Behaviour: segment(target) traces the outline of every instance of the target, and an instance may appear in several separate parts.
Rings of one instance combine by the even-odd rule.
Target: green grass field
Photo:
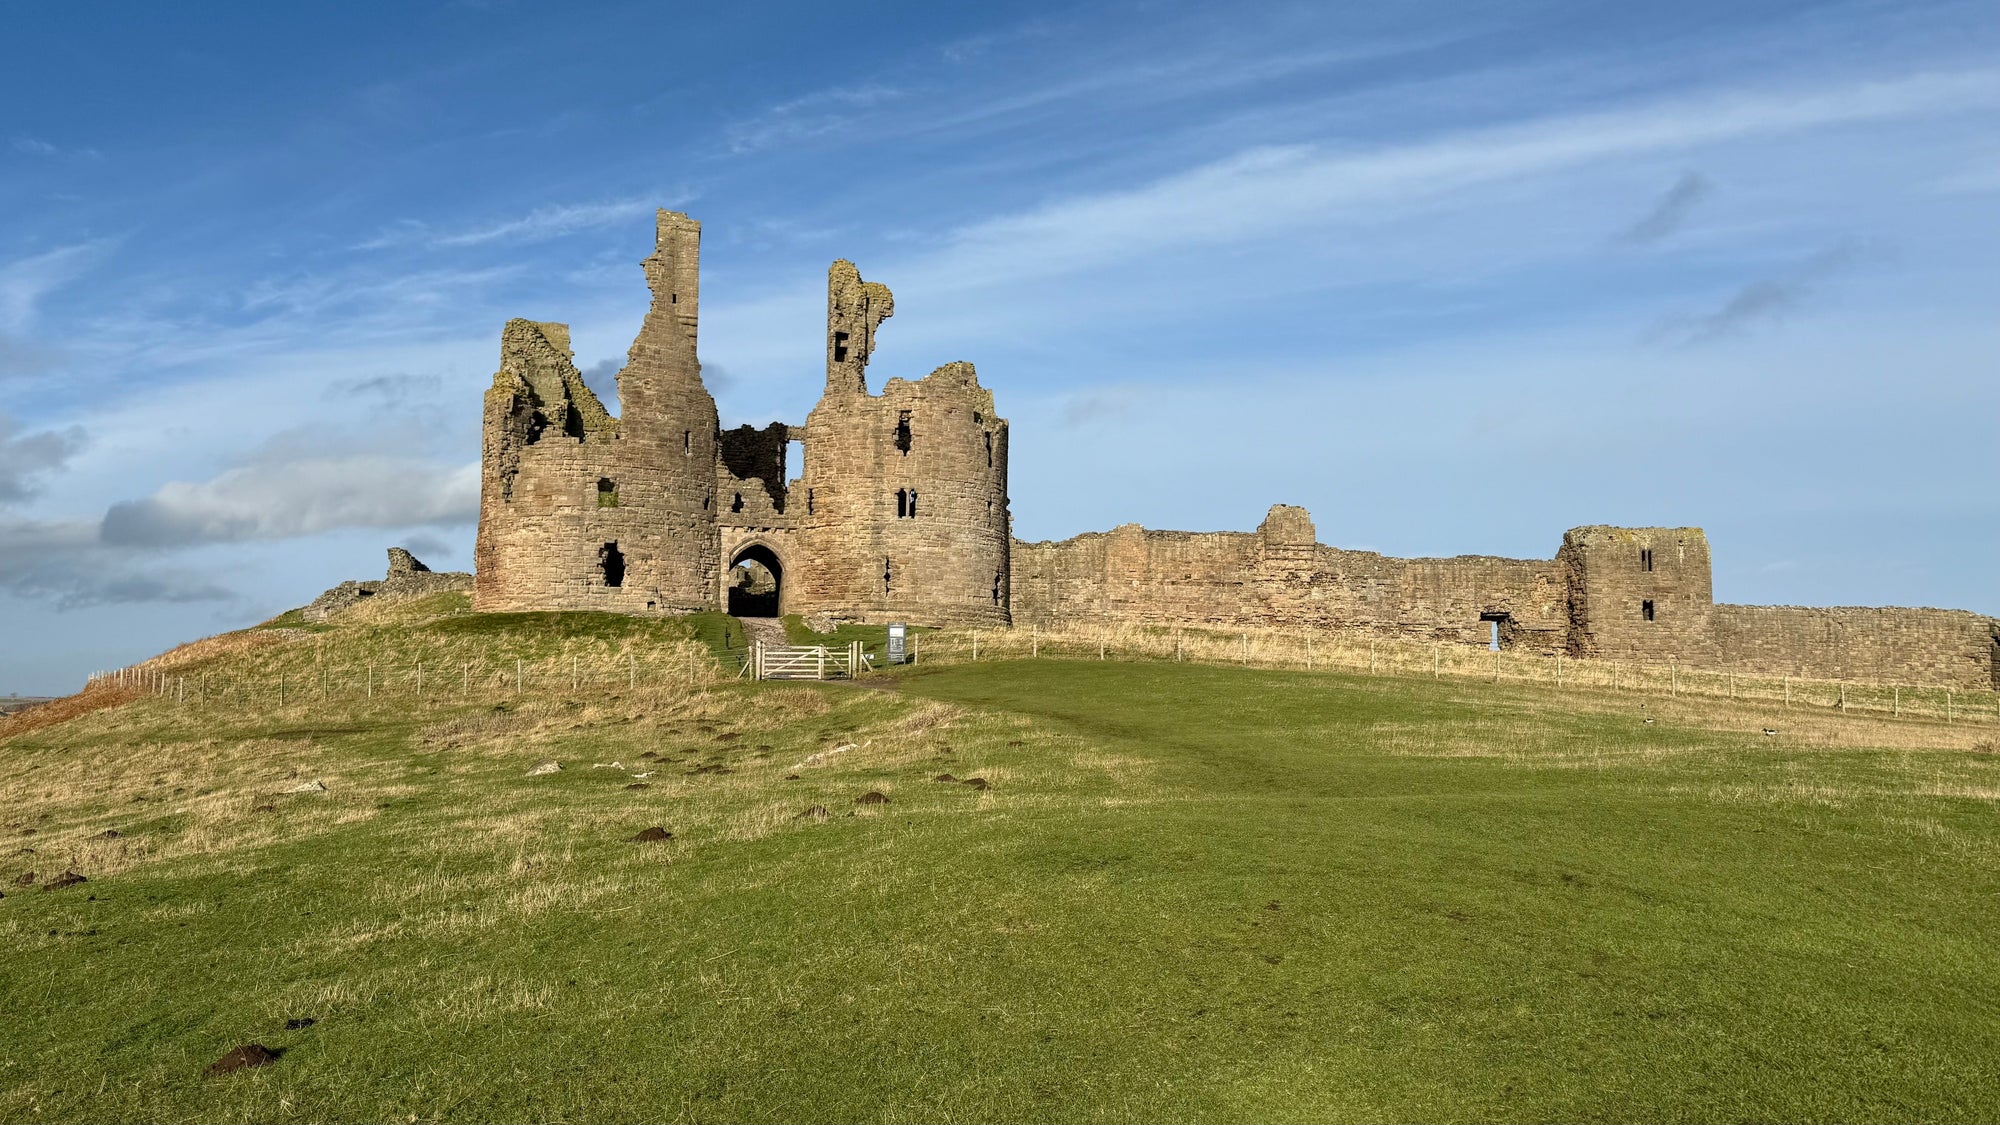
[[[8,1121],[1195,1120],[1993,1120],[2000,1112],[2000,766],[1990,727],[1769,712],[1745,705],[1500,685],[1149,663],[1021,661],[908,670],[859,685],[718,683],[632,692],[616,684],[496,702],[351,698],[274,707],[189,707],[153,696],[1,741],[0,1118]],[[282,1051],[275,1065],[211,1079],[201,1071],[231,1046],[254,1041]],[[464,623],[508,652],[556,625]],[[51,892],[12,883],[74,865],[90,882]],[[596,623],[582,640],[605,647],[649,623]],[[668,843],[626,842],[655,824],[675,833]],[[277,659],[259,648],[215,660]],[[524,776],[550,757],[562,773]]]

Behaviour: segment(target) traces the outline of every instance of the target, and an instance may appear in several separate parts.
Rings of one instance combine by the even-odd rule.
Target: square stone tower
[[[1569,635],[1567,650],[1571,656],[1622,659],[1661,659],[1671,656],[1690,663],[1708,659],[1712,648],[1713,589],[1710,550],[1705,534],[1700,528],[1624,528],[1596,525],[1568,530],[1556,559],[1564,569],[1568,593]]]

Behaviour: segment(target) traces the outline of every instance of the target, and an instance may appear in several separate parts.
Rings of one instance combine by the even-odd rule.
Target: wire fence
[[[1276,669],[1328,670],[1367,675],[1540,684],[1560,689],[1717,698],[1838,712],[1963,722],[2000,723],[2000,693],[1961,686],[1845,681],[1689,666],[1673,658],[1648,661],[1573,658],[1403,638],[1265,629],[1077,625],[912,631],[909,654],[914,663],[966,663],[1007,659],[1166,661]],[[93,676],[89,687],[156,696],[194,707],[306,707],[381,700],[423,703],[490,702],[512,697],[629,693],[680,694],[747,677],[748,651],[716,654],[701,644],[685,642],[655,648],[512,656],[464,648],[422,656],[389,653],[379,660],[291,647],[253,657],[173,661],[173,654]]]

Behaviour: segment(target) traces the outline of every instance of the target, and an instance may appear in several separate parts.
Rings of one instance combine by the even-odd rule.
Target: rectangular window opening
[[[985,451],[986,463],[988,467],[992,467],[993,463],[993,436],[992,432],[988,431],[984,433],[985,445]]]
[[[691,431],[684,431],[684,456],[691,456],[692,450],[692,435]]]
[[[603,543],[598,556],[605,587],[621,587],[626,565],[624,557],[616,541]]]
[[[848,347],[849,333],[842,331],[835,331],[833,339],[833,358],[836,363],[845,362],[848,356]]]
[[[1642,600],[1642,614],[1644,620],[1650,622],[1655,620],[1655,604],[1653,600]]]
[[[911,411],[899,411],[899,418],[895,433],[895,447],[906,457],[912,445],[911,416]]]
[[[1654,570],[1653,552],[1651,548],[1642,548],[1640,553],[1642,568],[1645,571],[1650,572]]]
[[[906,517],[907,513],[907,495],[906,491],[902,489],[898,489],[895,494],[896,506],[896,518],[901,519]]]
[[[890,558],[885,557],[883,575],[884,592],[886,596],[891,592],[892,584],[892,563]]]
[[[609,478],[599,478],[597,485],[597,503],[600,508],[612,508],[618,506],[618,495],[615,483]]]

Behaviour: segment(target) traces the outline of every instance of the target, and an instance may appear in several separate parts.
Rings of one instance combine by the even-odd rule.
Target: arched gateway
[[[756,617],[776,617],[780,615],[783,598],[784,567],[777,553],[761,542],[752,542],[738,549],[732,557],[727,582],[727,612],[733,616]]]

